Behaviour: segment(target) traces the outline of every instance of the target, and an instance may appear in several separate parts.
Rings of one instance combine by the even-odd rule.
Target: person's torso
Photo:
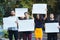
[[[45,22],[46,23],[54,23],[59,21],[54,19],[54,20],[47,19]]]
[[[37,20],[35,20],[35,28],[43,28],[43,21]]]

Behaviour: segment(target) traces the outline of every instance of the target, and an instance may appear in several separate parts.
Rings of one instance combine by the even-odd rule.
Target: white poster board
[[[16,18],[12,17],[5,17],[7,18],[3,18],[3,28],[4,30],[8,30],[8,28],[13,27],[17,27],[16,20]]]
[[[20,17],[24,16],[24,13],[27,12],[28,12],[28,8],[15,8],[15,12],[16,12],[15,16]]]
[[[33,14],[46,14],[47,12],[47,4],[33,4],[32,13]]]
[[[57,23],[45,23],[45,32],[48,33],[55,33],[59,32],[58,26],[60,25]]]
[[[18,31],[22,32],[23,31],[34,31],[34,26],[35,28],[34,24],[34,20],[33,19],[29,20],[31,19],[27,20],[19,20],[18,23],[18,27],[19,25]]]

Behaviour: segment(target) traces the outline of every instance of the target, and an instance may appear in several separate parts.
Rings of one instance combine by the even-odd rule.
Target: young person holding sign
[[[23,32],[23,40],[28,40],[26,39],[31,40],[32,40],[32,31],[27,31]],[[24,20],[28,20],[33,18],[32,16],[31,18],[28,12],[25,12],[24,15],[25,15]]]
[[[18,31],[18,40],[24,39],[23,38],[23,32]],[[24,20],[24,17],[18,17],[19,20]]]
[[[47,40],[57,40],[57,32],[49,32],[48,34],[47,32],[47,38],[48,36]],[[57,22],[59,21],[55,20],[54,15],[53,13],[50,13],[50,18],[46,20],[46,23],[52,23]],[[55,29],[52,27],[54,29],[52,31]],[[47,31],[48,31],[48,30],[47,29]]]
[[[43,25],[43,21],[46,19],[47,15],[45,15],[44,19],[41,15],[37,14],[35,21],[35,36],[36,40],[42,40],[43,36],[43,29],[42,31]]]
[[[9,40],[13,40],[13,34],[15,38],[15,40],[18,40],[18,27],[16,26],[17,27],[9,27],[8,30],[8,34]],[[17,19],[15,16],[15,13],[13,9],[11,12],[11,14],[10,18],[12,19],[16,19],[16,20],[12,20],[12,21],[16,21],[15,22],[17,26]],[[13,24],[13,23],[12,22],[12,24]]]

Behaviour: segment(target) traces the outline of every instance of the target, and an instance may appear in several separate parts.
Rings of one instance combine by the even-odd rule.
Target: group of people
[[[32,14],[32,16],[29,15],[29,12],[25,12],[24,15],[26,16],[17,18],[17,19],[21,20],[34,19],[35,24],[35,28],[34,32],[35,38],[37,40],[42,40],[43,38],[43,30],[42,30],[44,26],[43,22],[44,23],[50,22],[54,23],[52,22],[57,22],[59,21],[55,20],[54,15],[53,13],[50,13],[50,18],[48,20],[47,15],[46,13],[44,18],[41,14],[36,14],[36,15],[35,19]],[[15,39],[16,40],[21,40],[20,37],[21,39],[21,34],[23,39],[24,40],[32,40],[32,31],[19,32],[18,31],[18,21],[17,23],[18,20],[15,21],[17,25],[17,27],[14,27],[8,28],[8,34],[9,40],[13,40],[13,34]],[[47,33],[47,40],[57,40],[57,33]],[[16,18],[15,15],[15,13],[13,9],[11,12],[11,16]],[[24,26],[24,25],[23,24],[23,26]]]

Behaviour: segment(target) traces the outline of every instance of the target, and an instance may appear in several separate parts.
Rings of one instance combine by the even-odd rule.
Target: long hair
[[[29,15],[30,13],[29,12],[25,12],[24,15],[27,14]]]
[[[43,22],[42,18],[43,19],[43,16],[41,14],[39,14],[39,19],[37,19],[37,17],[36,17],[36,20],[39,20],[39,21]],[[36,16],[37,16],[37,15]]]

